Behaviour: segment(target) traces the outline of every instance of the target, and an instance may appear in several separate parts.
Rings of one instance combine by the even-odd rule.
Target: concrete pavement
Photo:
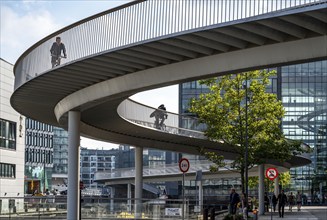
[[[280,218],[277,210],[275,210],[277,211],[272,213],[272,217],[270,212],[264,214],[266,215],[259,215],[259,220],[281,219],[290,220],[326,220],[327,218],[327,206],[306,206],[302,207],[300,211],[299,210],[298,212],[296,207],[293,207],[293,212],[289,211],[289,207],[287,205],[285,208],[284,218]],[[321,218],[322,217],[317,217],[313,214],[313,210],[321,210],[321,211],[325,210],[326,212],[326,216]]]

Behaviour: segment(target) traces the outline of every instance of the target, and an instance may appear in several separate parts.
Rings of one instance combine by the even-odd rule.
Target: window
[[[0,127],[1,125],[0,132],[0,147],[3,148],[12,149],[16,149],[16,124],[15,122],[11,122],[3,119],[0,119]]]
[[[16,176],[16,165],[12,164],[2,163],[0,163],[0,178],[15,178]]]

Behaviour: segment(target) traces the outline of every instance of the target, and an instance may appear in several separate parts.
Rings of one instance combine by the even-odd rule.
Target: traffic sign
[[[181,158],[179,162],[179,167],[180,171],[184,173],[188,172],[190,165],[189,161],[187,161],[189,160],[185,158]]]
[[[278,172],[276,168],[267,168],[266,171],[266,177],[270,179],[270,180],[274,180],[278,175]]]

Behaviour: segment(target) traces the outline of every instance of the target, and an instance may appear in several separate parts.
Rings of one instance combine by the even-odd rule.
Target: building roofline
[[[11,63],[4,59],[0,57],[0,61],[1,60],[13,66],[15,65]]]

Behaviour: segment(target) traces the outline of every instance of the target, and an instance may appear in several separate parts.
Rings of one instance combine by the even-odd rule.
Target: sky
[[[92,15],[129,2],[131,0],[0,0],[0,57],[10,63],[14,64],[21,54],[34,44],[41,39],[62,28]],[[134,100],[153,107],[157,107],[164,103],[168,111],[178,113],[178,85],[148,91],[137,94],[131,97]],[[117,145],[98,141],[91,140],[86,138],[81,138],[81,146],[94,149],[109,149],[113,147],[117,147]]]

